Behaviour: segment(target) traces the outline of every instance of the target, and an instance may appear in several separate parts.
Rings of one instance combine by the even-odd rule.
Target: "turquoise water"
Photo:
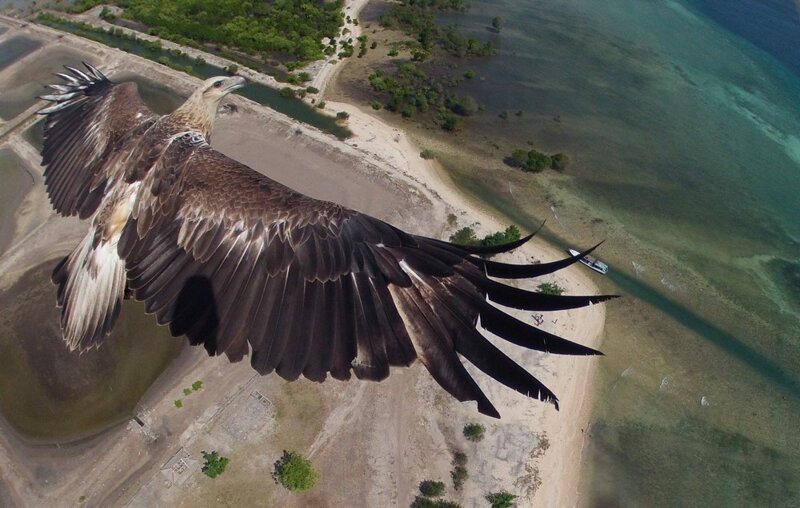
[[[499,54],[492,59],[456,61],[457,69],[474,68],[477,78],[461,85],[487,109],[457,136],[482,158],[480,165],[455,156],[446,161],[455,181],[466,191],[489,201],[526,228],[548,218],[547,235],[563,245],[588,245],[605,237],[599,256],[611,264],[611,276],[597,280],[603,290],[623,293],[624,300],[610,304],[596,394],[598,400],[588,433],[584,504],[596,506],[714,506],[799,505],[800,497],[800,281],[800,77],[791,68],[798,49],[780,35],[796,10],[752,9],[754,2],[596,0],[548,1],[493,0],[472,2],[469,15],[448,17],[473,37],[495,39]],[[543,151],[568,153],[572,161],[565,175],[523,175],[498,163],[504,154],[530,143]],[[487,28],[493,15],[506,19],[499,35]],[[503,120],[497,116],[502,110],[523,112]],[[718,22],[708,16],[722,10],[729,17]],[[737,12],[746,17],[744,24],[730,21]]]

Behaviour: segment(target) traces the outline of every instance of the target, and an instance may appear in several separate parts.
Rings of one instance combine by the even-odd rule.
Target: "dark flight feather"
[[[464,246],[406,233],[387,223],[339,205],[306,197],[212,149],[207,142],[206,123],[193,128],[192,98],[174,113],[160,118],[143,105],[132,83],[115,84],[89,65],[85,71],[69,68],[45,99],[53,104],[40,112],[46,116],[43,160],[48,195],[59,214],[92,217],[96,240],[92,248],[103,248],[106,279],[122,272],[133,295],[175,335],[186,335],[190,343],[236,362],[249,355],[252,367],[261,374],[273,372],[290,381],[302,375],[312,380],[357,378],[379,381],[389,376],[392,367],[409,366],[418,358],[441,387],[460,401],[476,401],[480,412],[498,418],[498,412],[463,365],[465,359],[492,378],[527,396],[558,405],[554,394],[478,332],[476,324],[515,345],[544,352],[577,355],[596,355],[597,351],[549,333],[510,316],[489,302],[529,311],[570,309],[608,300],[614,296],[551,296],[512,287],[491,278],[530,278],[564,269],[598,246],[571,258],[535,265],[513,265],[482,258],[512,250],[527,242],[533,235],[499,246]],[[70,285],[76,267],[89,258],[87,243],[55,270],[58,303],[64,308],[70,343],[81,350],[100,343],[119,313],[120,284],[97,288],[104,302],[77,303]],[[115,256],[109,255],[108,245],[116,245]]]

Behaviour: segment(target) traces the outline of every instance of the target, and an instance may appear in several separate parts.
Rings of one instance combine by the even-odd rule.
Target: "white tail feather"
[[[99,345],[112,328],[119,313],[125,287],[125,262],[117,255],[116,242],[100,242],[94,246],[94,232],[92,229],[66,260],[56,268],[52,279],[59,285],[59,303],[62,307],[61,320],[62,335],[70,350],[86,350]]]

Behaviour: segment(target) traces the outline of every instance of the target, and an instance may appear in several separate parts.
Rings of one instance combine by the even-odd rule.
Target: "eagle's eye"
[[[213,85],[214,88],[220,88],[222,85],[222,81],[216,81]]]

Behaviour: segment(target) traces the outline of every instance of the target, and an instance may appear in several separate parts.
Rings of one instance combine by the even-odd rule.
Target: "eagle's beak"
[[[244,87],[246,84],[246,79],[240,76],[231,76],[226,82],[224,86],[225,91],[228,93],[240,88]]]

